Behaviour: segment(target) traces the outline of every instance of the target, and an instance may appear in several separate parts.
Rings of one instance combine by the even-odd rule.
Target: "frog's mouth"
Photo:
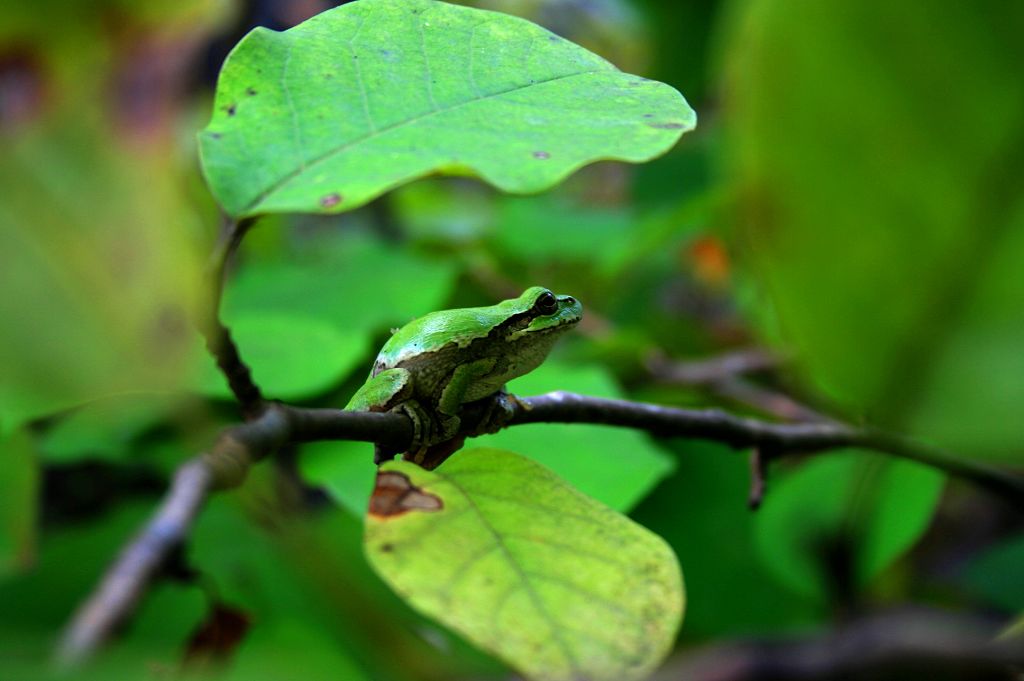
[[[582,305],[578,300],[571,296],[561,294],[558,298],[558,311],[551,315],[536,318],[531,325],[540,328],[551,326],[561,327],[562,326],[576,324],[582,319],[583,313]]]

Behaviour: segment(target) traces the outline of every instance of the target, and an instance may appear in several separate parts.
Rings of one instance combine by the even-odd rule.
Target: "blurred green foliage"
[[[846,3],[509,0],[474,4],[525,16],[642,76],[664,80],[687,94],[702,126],[666,156],[636,168],[604,163],[585,169],[545,195],[512,198],[466,179],[425,179],[345,216],[262,219],[249,234],[229,281],[224,310],[268,395],[322,406],[341,405],[362,381],[387,330],[434,308],[490,303],[537,282],[581,298],[588,316],[551,363],[511,387],[522,394],[559,389],[699,406],[714,404],[765,417],[764,408],[698,385],[665,386],[644,365],[653,352],[684,361],[760,344],[783,353],[785,365],[744,379],[830,412],[934,441],[962,456],[1020,464],[1024,400],[1024,134],[1020,3],[927,4]],[[208,120],[212,91],[202,64],[248,29],[254,6],[199,2],[6,3],[0,11],[0,507],[0,668],[5,679],[46,678],[51,644],[70,614],[156,502],[173,465],[208,446],[218,428],[237,419],[191,325],[204,301],[203,269],[217,237],[217,211],[199,177],[194,135]],[[529,426],[504,432],[487,443],[535,457],[594,497],[625,511],[670,543],[686,573],[688,606],[679,645],[826,627],[844,613],[902,601],[1011,614],[1021,609],[1021,521],[995,502],[918,467],[848,452],[774,466],[762,511],[747,511],[748,471],[741,456],[713,443],[659,441],[638,433],[579,427]],[[160,580],[132,624],[84,678],[163,677],[184,666],[238,678],[387,679],[502,678],[508,671],[451,633],[421,618],[379,581],[362,557],[360,520],[373,473],[367,444],[331,443],[301,448],[261,467],[243,489],[211,501],[182,557],[199,575]],[[196,637],[218,623],[238,635],[203,649]],[[298,3],[278,3],[274,17],[299,15]]]
[[[1023,316],[1024,198],[1019,189],[1024,166],[1024,84],[1010,65],[1024,60],[1018,28],[1024,24],[1024,9],[1018,4],[983,3],[929,8],[923,17],[915,5],[878,2],[794,4],[768,1],[754,4],[742,28],[742,47],[727,54],[732,176],[743,246],[763,275],[784,338],[799,352],[806,378],[855,415],[936,440],[952,448],[1019,461],[1024,422],[1014,416],[1024,400]]]

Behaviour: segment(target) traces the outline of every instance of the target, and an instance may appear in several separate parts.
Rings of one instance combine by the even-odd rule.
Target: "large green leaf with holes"
[[[370,561],[382,577],[414,607],[450,626],[532,679],[566,680],[633,679],[645,677],[670,649],[683,612],[683,590],[680,569],[672,550],[655,534],[579,492],[538,463],[504,450],[478,448],[459,452],[432,473],[406,462],[391,462],[381,468],[367,518],[366,548]]]
[[[360,0],[321,14],[283,33],[257,27],[236,46],[220,73],[212,122],[199,136],[203,168],[212,191],[225,210],[236,217],[277,212],[338,212],[351,209],[406,181],[432,173],[478,176],[506,192],[535,192],[548,188],[585,164],[602,158],[641,162],[667,151],[695,122],[695,115],[678,91],[664,84],[624,73],[600,57],[528,21],[506,15],[427,0]]]

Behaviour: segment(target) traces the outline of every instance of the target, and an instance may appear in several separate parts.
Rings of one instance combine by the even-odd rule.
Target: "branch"
[[[687,361],[673,361],[660,354],[651,356],[647,362],[649,371],[655,378],[668,382],[683,385],[697,386],[718,383],[732,379],[740,375],[777,369],[782,362],[782,358],[766,350],[755,348],[748,348],[728,352],[704,359]]]
[[[661,354],[654,354],[647,359],[646,368],[652,379],[659,383],[700,388],[714,395],[786,421],[830,421],[830,419],[782,392],[761,386],[745,378],[745,374],[775,370],[782,362],[782,358],[765,350],[752,348],[731,352],[701,360],[687,361],[673,361]]]
[[[249,367],[244,363],[228,329],[220,319],[220,309],[228,264],[248,230],[254,223],[254,217],[237,222],[225,217],[220,242],[213,258],[210,269],[212,296],[206,318],[200,329],[206,341],[207,348],[216,361],[239,405],[243,414],[247,419],[257,417],[264,405],[264,397],[252,377]]]
[[[355,412],[333,409],[304,409],[271,402],[249,421],[225,430],[210,450],[186,462],[177,471],[172,486],[152,519],[120,554],[96,590],[75,615],[61,643],[57,659],[65,665],[75,665],[87,659],[130,617],[141,597],[171,553],[181,545],[209,492],[241,485],[250,467],[284,445],[311,441],[348,440],[373,442],[401,451],[408,448],[413,435],[412,423],[404,414]],[[771,459],[793,453],[819,451],[847,447],[866,448],[926,464],[971,481],[1024,507],[1024,477],[974,463],[895,437],[834,423],[778,424],[733,416],[717,410],[692,410],[558,392],[514,400],[509,425],[543,422],[604,424],[642,429],[657,435],[712,440],[737,448],[755,448],[759,451],[758,476]],[[477,434],[480,415],[489,411],[484,400],[466,408],[462,436]]]
[[[885,614],[866,619],[825,635],[793,640],[754,641],[713,646],[685,656],[662,669],[652,681],[683,679],[687,681],[857,681],[936,679],[971,681],[978,679],[1017,679],[1019,674],[1010,667],[1024,665],[1024,644],[1020,638],[995,640],[997,631],[990,622],[929,610]]]
[[[906,439],[865,428],[857,428],[834,422],[784,424],[739,417],[715,409],[692,410],[612,399],[591,397],[560,391],[534,397],[519,398],[520,403],[510,421],[510,425],[539,422],[588,423],[637,428],[662,437],[683,437],[715,441],[737,449],[758,448],[766,461],[791,454],[816,452],[851,447],[867,449],[924,464],[971,482],[1008,500],[1018,508],[1024,508],[1024,477],[980,463],[955,457],[945,452]]]
[[[109,635],[134,611],[149,584],[162,568],[168,556],[186,537],[211,488],[214,472],[199,458],[188,461],[177,470],[170,489],[159,507],[144,529],[121,553],[87,601],[80,607],[59,646],[58,659],[62,665],[71,666],[80,662],[107,639]]]

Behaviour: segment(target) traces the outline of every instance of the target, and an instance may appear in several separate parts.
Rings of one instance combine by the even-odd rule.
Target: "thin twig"
[[[96,590],[80,608],[60,644],[57,657],[64,665],[73,665],[79,662],[104,642],[107,638],[137,606],[149,584],[162,567],[171,551],[182,542],[187,535],[210,490],[213,477],[211,469],[200,459],[193,459],[178,468],[169,491],[153,516],[136,538],[127,545],[106,573]]]
[[[785,421],[808,421],[823,422],[833,420],[805,405],[783,392],[762,386],[746,378],[746,374],[776,370],[784,362],[782,357],[762,349],[751,348],[726,353],[705,359],[688,361],[674,361],[661,354],[655,354],[647,358],[646,367],[651,378],[659,383],[698,388],[715,396]]]
[[[779,356],[766,350],[758,348],[747,348],[727,352],[707,358],[687,361],[672,361],[661,355],[651,356],[647,361],[650,372],[661,380],[684,385],[696,386],[716,383],[746,374],[777,369],[783,361]]]

